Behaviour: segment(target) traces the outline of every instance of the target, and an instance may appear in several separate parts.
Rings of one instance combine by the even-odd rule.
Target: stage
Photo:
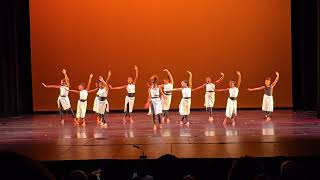
[[[65,125],[61,125],[58,114],[28,116],[19,118],[1,118],[0,123],[0,149],[9,149],[20,152],[40,161],[63,160],[112,159],[138,159],[141,152],[131,145],[138,145],[144,150],[149,159],[154,159],[166,154],[173,154],[180,158],[233,158],[245,155],[260,157],[291,156],[315,156],[320,155],[320,119],[316,119],[314,112],[293,112],[289,110],[277,110],[272,115],[273,119],[270,123],[265,122],[261,110],[239,110],[236,127],[229,125],[225,128],[222,123],[224,116],[224,111],[218,111],[214,113],[215,121],[211,123],[207,121],[207,113],[203,111],[192,112],[190,118],[190,127],[180,126],[177,121],[181,119],[176,112],[170,112],[171,122],[163,124],[163,129],[153,130],[151,118],[144,113],[134,113],[135,124],[122,125],[122,114],[118,113],[109,115],[109,123],[107,128],[102,128],[96,124],[94,114],[88,114],[86,127],[74,126],[70,117],[65,117]]]

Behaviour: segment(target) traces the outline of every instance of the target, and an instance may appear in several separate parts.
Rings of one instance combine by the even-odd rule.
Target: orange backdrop
[[[217,79],[221,71],[225,73],[225,80],[217,88],[226,87],[229,79],[236,78],[235,70],[241,70],[243,77],[242,84],[240,88],[239,107],[261,107],[262,92],[246,92],[246,88],[263,84],[266,76],[275,77],[274,71],[279,70],[280,74],[280,80],[274,91],[276,107],[292,107],[291,78],[291,51],[290,0],[161,0],[56,0],[52,1],[36,0],[30,0],[33,89],[34,109],[37,111],[56,110],[56,101],[58,94],[58,90],[46,89],[41,86],[41,81],[50,84],[58,84],[62,76],[60,72],[62,68],[66,68],[70,77],[72,88],[76,88],[80,82],[87,82],[89,73],[94,73],[96,81],[98,74],[106,77],[108,69],[112,70],[111,85],[125,85],[127,76],[134,74],[133,65],[138,65],[140,72],[136,91],[136,109],[142,109],[147,95],[146,81],[154,73],[158,74],[160,78],[164,77],[163,69],[167,68],[172,71],[176,87],[180,85],[180,81],[187,78],[186,70],[192,71],[194,76],[193,82],[194,86],[202,85],[207,75]],[[123,109],[125,90],[114,90],[109,92],[109,101],[112,109]],[[203,108],[204,91],[193,92],[192,101],[192,108]],[[225,107],[227,93],[216,93],[216,108]],[[172,108],[177,108],[181,95],[177,91],[173,96]],[[70,98],[75,109],[78,95],[71,93]],[[94,93],[89,96],[89,108],[92,108]]]

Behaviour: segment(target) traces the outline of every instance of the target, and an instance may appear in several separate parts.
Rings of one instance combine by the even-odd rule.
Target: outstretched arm
[[[94,88],[96,89],[88,90],[88,93],[92,93],[97,91],[98,89],[99,88]]]
[[[192,88],[192,73],[189,71],[186,72],[189,74],[189,78],[188,82],[189,84],[189,88]]]
[[[90,74],[88,82],[86,89],[89,93],[89,91],[90,87],[93,75],[94,74]]]
[[[203,88],[206,84],[202,84],[204,85],[200,85],[199,87],[192,89],[192,91],[195,91]]]
[[[74,90],[69,90],[69,92],[80,93],[80,91]]]
[[[224,88],[226,89],[215,89],[216,92],[220,92],[227,91],[230,89],[228,88]]]
[[[110,89],[115,90],[117,90],[126,88],[127,85],[120,86],[116,87],[112,87],[110,83],[109,85]]]
[[[249,88],[246,90],[251,91],[256,91],[261,90],[265,88],[265,86],[261,86],[259,87],[253,88]]]
[[[163,71],[164,71],[168,74],[169,78],[171,84],[174,84],[174,81],[172,75],[168,69],[164,69]]]
[[[214,82],[214,84],[217,84],[221,82],[224,78],[224,73],[221,72],[220,74],[221,76],[219,79]]]
[[[60,85],[47,85],[44,83],[41,84],[46,88],[52,88],[59,89],[60,87]]]
[[[241,75],[240,71],[237,71],[238,78],[237,87],[238,89],[240,87],[241,81]]]
[[[133,84],[137,84],[136,83],[138,76],[138,68],[135,64],[134,68],[135,70],[135,78],[133,82]]]
[[[70,87],[69,77],[68,77],[66,69],[63,69],[62,72],[64,74],[64,78],[66,82],[68,87]]]
[[[273,87],[276,85],[279,79],[279,72],[275,72],[276,74],[276,78],[272,84],[270,85]]]
[[[172,91],[181,91],[183,89],[181,88],[176,88],[172,89]]]

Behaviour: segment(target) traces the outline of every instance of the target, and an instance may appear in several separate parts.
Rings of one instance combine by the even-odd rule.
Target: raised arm
[[[68,87],[70,87],[69,77],[68,77],[66,69],[63,69],[62,72],[64,74],[64,78],[66,82]]]
[[[214,82],[214,84],[217,84],[221,82],[224,78],[224,73],[221,72],[220,74],[221,76],[219,79]]]
[[[275,72],[276,74],[276,78],[272,84],[270,85],[273,87],[276,85],[279,79],[279,72]]]
[[[253,88],[249,88],[246,90],[251,91],[256,91],[261,90],[265,88],[265,86],[261,86],[259,87]]]
[[[111,76],[111,71],[109,69],[107,78],[106,81],[107,85],[109,81]]]
[[[88,82],[86,89],[89,93],[89,91],[90,87],[93,75],[94,74],[90,74]]]
[[[194,91],[204,88],[204,86],[207,84],[203,84],[198,87],[191,90]]]
[[[189,74],[189,78],[188,82],[189,84],[189,88],[192,88],[192,73],[189,71],[186,72]]]
[[[174,84],[174,81],[172,75],[168,69],[164,69],[163,71],[164,71],[168,74],[169,78],[171,84]]]
[[[135,64],[134,68],[135,70],[135,78],[133,82],[133,84],[137,84],[136,83],[138,76],[138,68]]]
[[[60,87],[60,85],[47,85],[44,83],[41,84],[46,88],[52,88],[59,89]]]
[[[241,81],[241,75],[240,71],[237,71],[238,78],[237,87],[238,89],[240,87]]]

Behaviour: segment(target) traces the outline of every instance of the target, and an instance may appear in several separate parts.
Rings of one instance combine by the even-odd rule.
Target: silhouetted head
[[[131,76],[129,76],[127,80],[128,85],[129,84],[132,84],[133,82],[133,77]]]
[[[67,86],[67,83],[65,79],[62,79],[60,82],[61,86]]]
[[[75,170],[71,172],[70,173],[67,179],[70,180],[88,180],[88,177],[86,173],[81,170]]]
[[[265,86],[270,86],[271,82],[271,78],[269,77],[268,76],[265,80]]]
[[[206,83],[211,83],[211,78],[210,77],[206,77]]]
[[[188,86],[188,81],[187,80],[183,80],[182,82],[181,80],[181,84],[182,88],[187,88]]]
[[[80,83],[78,86],[78,88],[80,91],[85,89],[85,83]]]
[[[235,79],[233,79],[229,81],[229,84],[230,88],[236,87],[235,86],[235,81],[236,83]]]
[[[238,159],[234,160],[234,161],[228,175],[228,180],[247,180],[252,179],[262,173],[263,173],[264,169],[263,167],[255,158],[246,156],[245,157],[241,157]]]
[[[292,161],[286,161],[282,163],[281,168],[281,178],[284,180],[294,180],[303,179],[302,177],[301,179],[300,169],[296,163]]]

